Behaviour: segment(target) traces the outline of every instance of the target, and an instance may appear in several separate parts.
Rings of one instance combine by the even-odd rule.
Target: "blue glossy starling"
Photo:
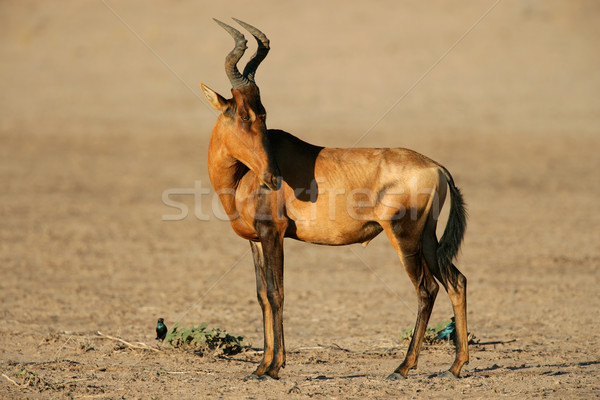
[[[164,320],[163,318],[159,318],[157,324],[156,331],[157,335],[156,340],[161,340],[162,342],[165,338],[168,331],[168,327],[164,324]]]
[[[453,319],[443,330],[441,330],[435,338],[435,340],[449,340],[455,335],[456,331],[455,323]]]

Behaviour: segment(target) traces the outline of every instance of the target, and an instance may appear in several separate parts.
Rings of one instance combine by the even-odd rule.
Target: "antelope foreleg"
[[[274,344],[273,327],[273,315],[268,297],[267,290],[268,285],[262,245],[256,242],[250,242],[253,254],[256,276],[257,296],[259,304],[261,307],[263,317],[264,349],[263,358],[253,374],[259,377],[263,376],[271,364],[273,357]]]
[[[273,357],[271,362],[267,369],[266,373],[273,378],[278,379],[279,369],[285,365],[285,348],[284,343],[283,320],[284,289],[283,274],[283,238],[275,232],[273,236],[269,235],[262,241],[263,245],[266,271],[267,298],[269,303],[272,315]]]
[[[278,379],[279,369],[285,365],[285,352],[283,326],[283,304],[284,300],[283,281],[283,272],[282,263],[277,263],[272,267],[267,267],[267,295],[272,313],[272,318],[273,324],[272,328],[273,336],[273,359],[266,373],[273,378]]]
[[[279,369],[285,365],[285,352],[283,326],[283,307],[284,299],[283,276],[283,238],[274,231],[267,229],[263,234],[260,243],[251,242],[255,261],[257,292],[258,298],[263,314],[264,342],[264,354],[260,364],[253,374],[259,377],[267,375],[278,380]]]

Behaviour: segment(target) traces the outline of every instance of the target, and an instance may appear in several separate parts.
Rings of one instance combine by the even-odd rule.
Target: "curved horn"
[[[247,48],[246,44],[247,42],[244,36],[238,30],[216,19],[213,20],[227,31],[235,40],[235,47],[227,56],[225,62],[225,70],[233,89],[238,89],[248,85],[252,82],[240,73],[237,67],[237,64]]]
[[[254,77],[257,69],[259,65],[264,59],[267,55],[270,49],[269,44],[269,40],[263,32],[256,28],[240,20],[232,18],[254,36],[258,44],[258,48],[256,52],[248,63],[244,69],[243,76],[247,77],[250,81],[254,82]]]

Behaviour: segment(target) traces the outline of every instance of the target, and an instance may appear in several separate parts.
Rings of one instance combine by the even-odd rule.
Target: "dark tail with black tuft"
[[[442,171],[448,180],[451,202],[448,221],[443,234],[440,240],[437,251],[438,263],[442,277],[445,282],[449,282],[453,285],[456,285],[457,274],[452,273],[452,261],[458,254],[464,235],[466,227],[466,207],[461,192],[455,185],[453,179],[448,170],[441,166],[440,167]]]

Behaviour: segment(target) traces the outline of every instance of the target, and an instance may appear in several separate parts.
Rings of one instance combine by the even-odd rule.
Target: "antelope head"
[[[232,98],[227,99],[201,83],[202,91],[212,107],[221,112],[213,130],[213,138],[216,132],[222,139],[219,145],[233,158],[243,164],[255,174],[263,185],[272,190],[277,190],[280,185],[280,173],[267,135],[266,120],[266,111],[261,102],[259,90],[254,80],[257,68],[269,51],[269,40],[260,30],[239,20],[233,19],[251,33],[257,41],[258,47],[257,51],[247,64],[242,74],[237,68],[237,64],[247,48],[245,36],[234,28],[222,22],[215,19],[217,23],[227,31],[235,40],[235,46],[225,59],[225,71],[232,85]]]

